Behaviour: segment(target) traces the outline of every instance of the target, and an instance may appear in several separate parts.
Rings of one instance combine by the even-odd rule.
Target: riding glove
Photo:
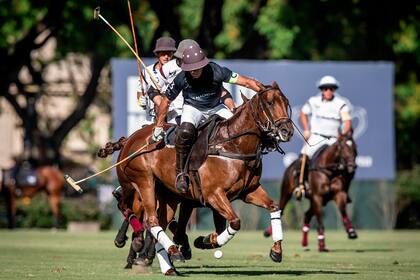
[[[139,106],[143,108],[144,110],[147,106],[147,96],[143,95],[141,95],[138,100],[138,102]]]
[[[165,130],[164,132],[163,127],[157,126],[156,126],[153,131],[152,138],[153,141],[156,142],[160,141],[165,135]]]

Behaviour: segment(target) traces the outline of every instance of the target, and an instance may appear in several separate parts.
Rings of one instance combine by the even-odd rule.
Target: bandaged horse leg
[[[163,246],[168,253],[172,261],[185,261],[184,257],[183,256],[174,243],[169,238],[165,232],[159,224],[158,224],[156,216],[152,216],[148,218],[148,224],[150,228],[150,231],[155,239]]]
[[[210,194],[212,196],[207,198],[211,206],[223,217],[228,221],[228,226],[220,235],[214,232],[206,236],[201,236],[197,238],[194,242],[194,247],[201,249],[211,249],[220,247],[228,243],[240,229],[240,219],[234,211],[231,205],[224,192],[218,192]]]
[[[158,242],[157,241],[155,246],[156,254],[159,264],[162,274],[167,275],[173,275],[173,276],[177,275],[177,273],[169,257],[167,252],[166,252],[164,247]]]
[[[272,236],[274,243],[270,251],[269,257],[275,262],[282,262],[282,250],[281,243],[283,239],[283,233],[281,219],[281,211],[278,204],[273,201],[268,195],[261,185],[257,189],[247,195],[242,199],[246,202],[257,206],[262,207],[270,211],[271,222],[272,230]]]
[[[135,189],[139,191],[142,202],[147,219],[146,221],[146,225],[156,240],[161,243],[170,256],[172,261],[185,261],[181,253],[174,244],[169,238],[159,224],[159,220],[157,216],[156,207],[156,203],[155,182],[153,177],[147,176],[148,174],[143,175],[142,172],[137,171],[132,173],[133,178],[134,176],[133,184]],[[132,175],[129,172],[128,175]],[[166,226],[167,221],[165,221]]]
[[[323,198],[318,195],[314,195],[312,203],[313,207],[313,212],[315,215],[317,219],[318,239],[318,247],[320,252],[326,252],[330,251],[326,248],[325,239],[325,229],[322,218],[322,199]]]
[[[347,214],[346,208],[348,196],[346,192],[345,191],[341,191],[336,194],[334,199],[339,210],[341,214],[343,223],[347,233],[349,239],[355,239],[358,237],[356,232],[352,224],[352,223]]]
[[[302,228],[302,239],[301,244],[304,249],[307,249],[308,247],[308,237],[310,229],[310,222],[313,216],[313,210],[312,203],[310,207],[305,213],[304,216],[304,220]]]

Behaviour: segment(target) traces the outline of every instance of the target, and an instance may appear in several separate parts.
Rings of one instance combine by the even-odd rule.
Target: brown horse
[[[65,183],[64,174],[58,169],[52,166],[40,166],[35,168],[36,182],[30,185],[18,185],[12,170],[2,170],[2,175],[0,179],[0,189],[5,195],[9,228],[13,229],[16,225],[16,219],[17,197],[32,197],[37,193],[41,191],[45,191],[48,197],[49,204],[51,208],[53,216],[53,226],[58,229],[59,223],[61,199],[61,193]]]
[[[350,200],[348,195],[348,191],[356,169],[356,162],[357,150],[356,145],[351,132],[346,135],[340,135],[337,140],[333,145],[322,148],[315,154],[310,164],[308,178],[309,188],[304,195],[310,200],[310,207],[305,213],[304,220],[302,246],[306,248],[308,245],[308,234],[310,227],[310,222],[313,215],[317,217],[319,251],[323,252],[327,251],[325,244],[324,227],[322,217],[322,208],[329,200],[334,200],[341,214],[344,225],[349,238],[354,239],[358,237],[347,214],[346,209],[346,205]],[[279,206],[282,211],[293,194],[297,185],[297,180],[301,163],[301,158],[291,164],[286,170],[283,179],[281,189],[281,197]]]
[[[175,148],[156,143],[148,145],[136,156],[120,165],[117,169],[117,174],[125,196],[130,196],[134,190],[139,192],[144,206],[147,219],[146,224],[154,236],[170,255],[172,260],[183,260],[182,255],[163,230],[167,224],[167,219],[158,219],[156,211],[156,197],[155,186],[157,181],[174,193],[186,199],[198,202],[213,208],[228,221],[229,226],[223,233],[218,235],[214,233],[200,239],[203,247],[213,248],[222,246],[228,242],[240,228],[240,220],[229,202],[238,199],[268,209],[272,218],[274,244],[271,249],[270,256],[273,261],[281,262],[282,250],[281,246],[282,234],[280,215],[278,205],[268,195],[260,183],[262,167],[261,153],[264,142],[273,141],[289,141],[293,134],[293,127],[290,119],[289,102],[277,85],[273,82],[273,86],[260,92],[238,109],[236,113],[230,119],[219,122],[208,141],[209,145],[205,149],[206,153],[204,161],[197,171],[199,179],[199,193],[196,192],[198,186],[190,185],[188,194],[180,194],[174,186],[175,178]],[[148,126],[136,132],[127,139],[119,155],[120,160],[125,158],[148,143],[154,126]]]

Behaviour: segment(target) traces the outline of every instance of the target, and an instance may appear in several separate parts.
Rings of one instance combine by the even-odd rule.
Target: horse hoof
[[[319,252],[329,252],[330,250],[326,248],[319,248]]]
[[[171,268],[170,269],[166,271],[164,275],[167,276],[180,276],[180,273],[175,270],[177,269]]]
[[[282,253],[280,252],[281,253],[275,252],[275,251],[271,249],[270,252],[269,257],[270,255],[271,260],[275,262],[279,262],[278,263],[282,261]]]
[[[175,245],[169,246],[168,253],[172,262],[185,262],[185,258]]]
[[[194,242],[194,246],[199,249],[210,249],[219,248],[222,247],[215,242],[217,241],[211,242],[211,240],[216,240],[215,238],[217,237],[217,233],[213,233],[205,237],[204,236],[200,236],[196,238]]]
[[[204,236],[200,236],[196,238],[194,242],[194,247],[198,248],[199,249],[205,249],[204,242]]]
[[[126,242],[126,240],[123,240],[123,241],[115,239],[114,241],[114,245],[118,248],[123,248],[125,246]]]
[[[348,234],[348,238],[351,239],[357,239],[358,237],[357,233],[353,230],[354,231],[349,231]]]
[[[132,269],[132,264],[131,263],[127,263],[125,267],[123,268],[126,269]]]
[[[182,246],[180,249],[181,252],[185,259],[185,260],[189,260],[193,257],[192,256],[191,248],[185,248],[185,246]]]
[[[263,236],[267,238],[271,236],[271,231],[270,231],[267,229],[265,229],[263,233]]]

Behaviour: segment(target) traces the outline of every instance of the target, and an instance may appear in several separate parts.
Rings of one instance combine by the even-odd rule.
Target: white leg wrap
[[[271,219],[272,233],[272,237],[274,242],[281,241],[283,240],[283,234],[281,218],[281,210],[277,210],[279,211],[272,212],[270,213]]]
[[[169,248],[169,247],[173,245],[175,245],[169,238],[166,234],[164,230],[159,226],[155,226],[150,229],[151,232],[154,237],[165,249],[167,252]]]
[[[237,231],[235,230],[229,225],[221,234],[217,236],[217,241],[218,245],[222,246],[224,245],[233,238]]]
[[[164,275],[170,268],[173,268],[172,264],[166,251],[165,250],[165,249],[158,241],[155,245],[157,259],[158,259],[161,271]]]
[[[322,240],[326,238],[325,237],[324,235],[318,235],[317,239],[318,237],[318,240]]]

